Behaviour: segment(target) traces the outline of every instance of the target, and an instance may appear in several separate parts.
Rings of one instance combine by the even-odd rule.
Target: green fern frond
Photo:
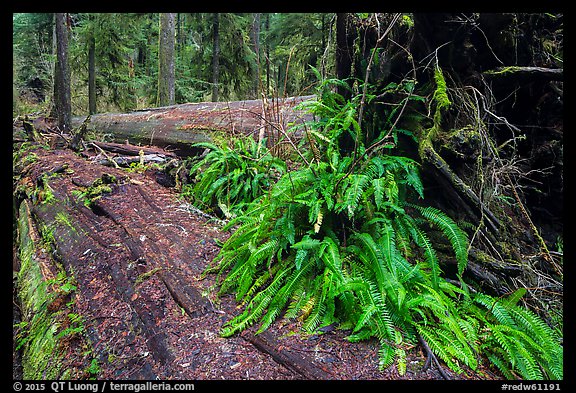
[[[444,361],[449,368],[458,373],[462,373],[462,370],[458,364],[453,360],[452,354],[448,350],[449,345],[450,347],[450,342],[443,342],[439,340],[438,335],[438,329],[434,329],[429,327],[425,328],[419,325],[415,325],[418,332],[425,340],[434,354]]]
[[[440,228],[440,229],[449,240],[454,250],[456,257],[458,268],[458,275],[461,276],[468,263],[468,240],[465,232],[461,230],[453,220],[444,213],[439,210],[429,206],[427,207],[422,207],[415,205],[413,205],[425,218]]]
[[[441,271],[436,253],[426,234],[417,228],[415,228],[415,232],[418,246],[422,248],[424,252],[424,256],[425,260],[431,271],[432,285],[434,289],[438,290],[440,275]]]
[[[281,269],[268,287],[258,293],[253,297],[245,308],[243,312],[226,323],[219,333],[224,337],[228,337],[249,327],[260,318],[283,283],[286,276],[290,273],[290,269]]]
[[[384,342],[380,342],[380,348],[378,352],[379,356],[379,370],[383,370],[387,368],[393,364],[395,360],[396,354],[395,348]]]
[[[315,262],[313,259],[309,259],[300,269],[294,269],[280,289],[274,294],[267,311],[266,315],[262,318],[262,322],[261,326],[258,330],[259,333],[267,329],[270,325],[278,316],[295,292],[298,287],[306,277],[308,270],[312,268]]]
[[[355,174],[349,176],[346,186],[344,194],[344,201],[340,205],[339,211],[346,209],[350,218],[352,218],[358,207],[360,200],[365,189],[368,185],[369,180],[370,180],[368,176],[361,174]]]
[[[517,379],[516,376],[511,371],[508,365],[508,361],[503,359],[501,353],[500,355],[493,352],[494,353],[489,353],[488,352],[487,357],[490,361],[493,364],[501,371],[505,378],[512,380]]]

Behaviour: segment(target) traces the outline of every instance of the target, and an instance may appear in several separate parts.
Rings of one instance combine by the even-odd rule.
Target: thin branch
[[[430,359],[432,359],[436,365],[442,377],[446,380],[451,380],[450,376],[444,371],[441,365],[435,355],[432,351],[427,343],[424,339],[419,333],[418,335],[418,339],[424,348],[427,354],[427,358],[424,369],[422,370],[424,371],[429,367],[430,363]]]

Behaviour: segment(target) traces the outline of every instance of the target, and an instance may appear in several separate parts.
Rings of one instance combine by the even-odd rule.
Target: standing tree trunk
[[[345,80],[351,76],[352,56],[349,41],[355,39],[348,30],[348,14],[344,13],[336,13],[336,77],[341,80]],[[347,99],[351,98],[351,93],[345,89],[339,88],[338,93]]]
[[[96,99],[96,86],[95,63],[95,39],[93,35],[89,38],[88,57],[88,87],[89,109],[89,114],[95,114],[97,110]]]
[[[253,70],[252,80],[253,84],[253,98],[258,98],[258,91],[260,83],[260,25],[261,13],[253,13],[253,21],[251,29],[251,39],[252,49],[255,54],[255,64]]]
[[[270,14],[268,13],[267,12],[265,20],[266,38],[266,45],[265,49],[266,53],[266,94],[268,94],[270,89],[270,47],[268,35],[270,30]]]
[[[159,64],[158,87],[158,106],[166,106],[175,104],[175,56],[174,52],[175,48],[175,13],[160,13],[160,20],[159,43]]]
[[[213,45],[212,68],[212,81],[213,85],[212,96],[212,101],[217,103],[218,99],[218,94],[219,72],[219,58],[220,54],[219,39],[219,13],[213,13]]]
[[[56,60],[54,71],[54,106],[53,111],[58,123],[58,127],[62,130],[66,130],[70,129],[71,117],[71,104],[70,81],[70,76],[68,64],[68,44],[67,15],[64,13],[55,13]]]

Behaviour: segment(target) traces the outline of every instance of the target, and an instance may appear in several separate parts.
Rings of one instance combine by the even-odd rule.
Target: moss
[[[414,26],[414,22],[412,18],[407,14],[403,14],[402,17],[401,23],[409,28],[411,28]]]
[[[452,104],[447,93],[447,86],[442,72],[440,68],[436,68],[434,72],[434,79],[436,86],[432,99],[436,103],[436,107],[433,119],[433,126],[427,129],[423,129],[420,133],[419,142],[419,154],[422,159],[425,160],[425,156],[433,149],[432,142],[436,137],[441,128],[442,114],[443,110],[447,109]]]
[[[59,325],[57,320],[51,316],[48,310],[48,306],[54,298],[54,294],[49,291],[49,286],[42,273],[40,265],[35,258],[35,243],[32,239],[29,232],[27,204],[22,202],[19,218],[20,247],[19,254],[21,266],[17,278],[17,288],[26,328],[18,337],[18,345],[24,348],[22,358],[24,379],[54,379],[59,376],[61,362],[57,359],[62,355],[58,353],[56,335]]]
[[[89,204],[99,199],[103,194],[112,192],[111,184],[117,184],[117,178],[113,175],[107,173],[103,173],[101,177],[97,179],[88,187],[84,193],[84,196],[90,201]]]
[[[441,135],[438,135],[441,140],[442,148],[447,150],[451,155],[463,158],[468,157],[478,157],[481,161],[482,157],[479,153],[481,138],[478,130],[474,127],[470,125],[467,125],[459,129],[452,130]]]
[[[57,213],[55,218],[55,222],[59,223],[67,227],[74,232],[78,232],[74,226],[71,222],[69,217],[66,213],[62,212],[58,212],[60,213]]]
[[[79,373],[75,366],[67,366],[68,349],[66,345],[70,335],[83,332],[83,326],[79,315],[70,312],[73,302],[66,303],[67,296],[76,289],[64,271],[52,260],[47,258],[50,253],[39,248],[48,245],[37,240],[53,241],[52,229],[44,225],[39,235],[35,230],[31,218],[28,202],[24,201],[19,207],[18,225],[20,269],[16,275],[16,286],[18,299],[22,313],[22,321],[17,326],[19,331],[15,336],[17,348],[22,350],[22,358],[23,378],[34,380],[71,378]]]
[[[433,99],[436,103],[436,112],[435,117],[441,110],[446,109],[452,104],[448,96],[447,91],[447,86],[442,72],[440,68],[436,68],[434,74],[434,80],[436,85],[436,89],[434,92]]]
[[[517,72],[521,70],[521,67],[515,66],[509,66],[505,67],[502,67],[495,70],[493,70],[485,71],[484,74],[489,75],[496,76],[500,76],[508,74]]]
[[[156,268],[150,270],[150,271],[140,274],[137,278],[134,285],[135,287],[151,277],[151,276],[160,271],[164,269],[162,267],[158,267]]]

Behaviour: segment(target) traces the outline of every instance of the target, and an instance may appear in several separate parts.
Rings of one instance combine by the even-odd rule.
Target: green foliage
[[[216,258],[220,293],[235,292],[237,301],[243,306],[243,311],[224,325],[220,334],[229,336],[259,323],[258,333],[264,331],[280,316],[299,319],[305,332],[318,332],[321,326],[337,324],[343,329],[350,329],[349,340],[353,342],[374,338],[380,342],[380,367],[385,368],[395,363],[402,374],[406,369],[406,345],[424,339],[435,354],[453,370],[460,373],[467,367],[474,370],[485,357],[507,376],[527,378],[562,378],[562,349],[555,334],[534,314],[516,305],[523,292],[517,292],[507,299],[497,301],[481,293],[471,296],[462,276],[468,262],[468,240],[466,234],[449,216],[437,209],[407,202],[424,196],[416,162],[406,157],[385,155],[364,158],[359,164],[353,165],[352,157],[341,152],[338,141],[343,135],[362,136],[356,120],[359,100],[344,101],[338,94],[325,90],[318,93],[319,100],[302,104],[319,118],[315,123],[309,124],[308,141],[316,150],[309,163],[280,177],[269,192],[259,196],[224,229],[236,228]],[[456,260],[459,286],[445,279],[439,253],[429,234],[431,228],[443,235]]]
[[[498,299],[482,294],[477,294],[473,303],[479,307],[470,307],[485,324],[479,336],[481,344],[480,348],[505,376],[515,379],[518,375],[526,379],[563,379],[563,348],[559,343],[561,338],[533,312],[517,305],[518,300],[523,296],[526,290],[521,288],[505,299]]]
[[[194,147],[207,149],[208,153],[200,160],[192,159],[190,173],[194,182],[183,186],[182,194],[204,208],[219,210],[225,216],[229,217],[233,216],[242,210],[244,204],[252,201],[261,195],[267,192],[274,180],[287,170],[285,163],[272,155],[266,147],[266,141],[257,142],[251,137],[235,138],[230,141],[223,140],[218,143],[197,143]]]

